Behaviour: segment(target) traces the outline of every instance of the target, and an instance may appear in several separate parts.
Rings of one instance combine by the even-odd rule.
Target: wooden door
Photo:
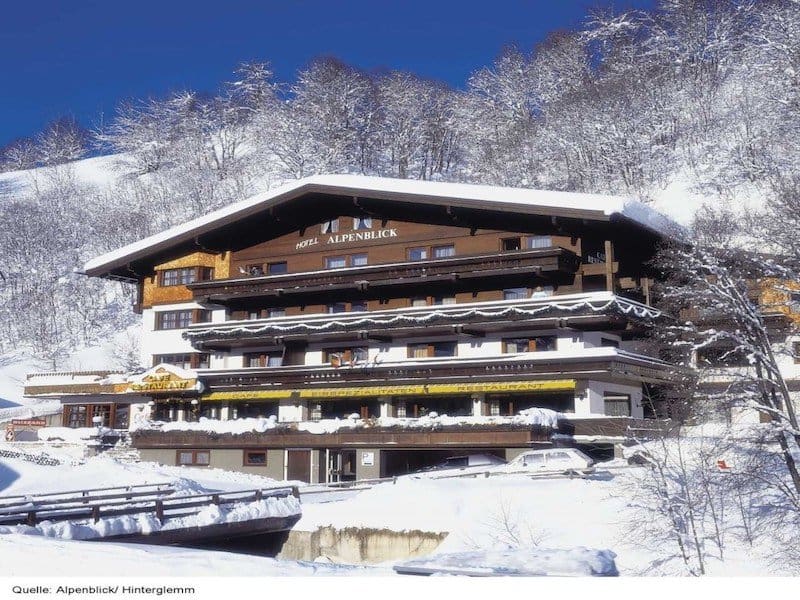
[[[302,481],[307,483],[311,482],[311,450],[287,450],[287,480],[293,480]]]

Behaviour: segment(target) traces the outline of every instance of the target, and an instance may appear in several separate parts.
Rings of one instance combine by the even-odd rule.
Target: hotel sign
[[[385,229],[358,231],[351,233],[333,234],[326,237],[315,237],[302,240],[296,244],[295,249],[299,250],[318,245],[324,244],[326,245],[347,243],[358,241],[371,241],[398,237],[397,230],[393,228]]]
[[[204,396],[204,400],[285,399],[291,398],[308,399],[325,399],[359,397],[370,397],[396,395],[414,395],[461,394],[487,392],[569,392],[575,389],[576,382],[572,379],[564,380],[518,381],[416,385],[394,386],[393,385],[354,387],[260,390],[248,391],[228,391],[212,392]]]

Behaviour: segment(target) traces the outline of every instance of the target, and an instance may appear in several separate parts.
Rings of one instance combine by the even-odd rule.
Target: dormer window
[[[372,217],[354,217],[353,229],[356,231],[361,230],[372,229]]]
[[[328,221],[321,224],[321,233],[326,234],[339,232],[339,218]]]
[[[179,285],[186,285],[198,281],[204,281],[213,279],[214,270],[210,267],[185,267],[187,268],[168,269],[161,271],[159,280],[161,287],[167,287]]]

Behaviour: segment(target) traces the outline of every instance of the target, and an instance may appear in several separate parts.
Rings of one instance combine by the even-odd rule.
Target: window
[[[323,363],[328,363],[335,367],[368,362],[368,347],[354,347],[352,348],[333,348],[323,349]]]
[[[339,222],[338,218],[322,223],[321,228],[321,233],[326,234],[331,233],[335,233],[339,231]]]
[[[255,276],[260,276],[264,274],[263,267],[261,264],[251,264],[244,267],[248,275]]]
[[[286,312],[285,308],[271,308],[268,310],[268,314],[269,318],[284,317],[286,316]]]
[[[434,246],[432,249],[432,258],[437,259],[451,257],[455,255],[455,247],[452,245],[446,245],[444,246]]]
[[[248,317],[247,315],[248,320],[256,320],[261,318],[261,311],[259,310],[251,310],[249,311],[248,312]]]
[[[449,357],[456,356],[456,350],[457,346],[456,342],[437,342],[432,344],[434,357]]]
[[[210,463],[210,450],[177,450],[177,464],[181,466],[208,466]]]
[[[527,238],[527,249],[534,249],[549,248],[553,246],[552,240],[552,236],[532,236]]]
[[[428,301],[427,297],[416,297],[411,299],[411,306],[426,306],[428,305]]]
[[[325,268],[328,269],[343,268],[347,266],[347,258],[344,256],[336,256],[332,257],[325,257]]]
[[[188,267],[186,268],[170,269],[164,270],[160,272],[160,286],[165,287],[179,285],[186,285],[198,281],[204,281],[213,279],[214,268],[206,267]]]
[[[355,301],[351,303],[351,309],[350,307],[351,312],[364,312],[368,310],[367,301]]]
[[[408,358],[450,357],[457,356],[457,343],[453,341],[446,341],[442,342],[408,344]]]
[[[245,368],[274,367],[282,366],[283,358],[283,353],[280,351],[276,351],[272,352],[250,353],[243,354],[243,363]]]
[[[354,217],[353,229],[357,231],[357,230],[372,229],[372,217]]]
[[[190,354],[186,354],[162,354],[153,356],[153,367],[163,363],[171,364],[185,369],[210,368],[210,353],[196,353]]]
[[[263,467],[267,465],[267,450],[245,450],[243,453],[243,466],[252,466]]]
[[[156,328],[160,330],[184,328],[188,327],[191,322],[191,310],[185,310],[181,311],[170,311],[160,312],[156,314]]]
[[[127,429],[129,425],[129,419],[130,405],[116,405],[115,409],[114,418],[114,429]]]
[[[156,313],[156,330],[181,329],[186,328],[193,323],[202,323],[211,321],[211,310],[190,310],[168,311],[163,311]]]
[[[368,263],[368,258],[366,253],[362,254],[355,254],[351,256],[351,266],[355,267],[362,266],[366,266]]]
[[[288,273],[287,262],[283,261],[284,262],[276,262],[268,264],[268,271],[269,275],[275,275]]]
[[[604,396],[605,415],[612,416],[631,416],[631,406],[630,395],[609,393],[607,391]]]
[[[81,428],[87,426],[87,405],[74,405],[69,407],[68,412],[68,427],[73,428]]]
[[[412,261],[416,261],[427,260],[428,256],[428,249],[425,247],[414,247],[408,249],[408,260]]]
[[[748,366],[750,363],[746,354],[731,347],[722,347],[716,346],[702,348],[697,351],[697,361],[698,365],[708,367],[739,367]]]
[[[502,251],[515,251],[521,249],[521,237],[515,237],[513,238],[506,238],[501,240],[501,247]]]
[[[408,344],[408,357],[417,359],[418,358],[428,358],[428,344]]]
[[[433,305],[447,305],[456,304],[456,300],[455,296],[434,296],[433,299]]]
[[[336,302],[327,306],[327,310],[328,314],[332,314],[341,313],[347,312],[347,303],[343,302]]]
[[[512,338],[503,340],[503,353],[509,353],[539,352],[546,351],[555,351],[557,347],[557,336],[551,335],[544,335],[542,336],[536,336],[528,338]]]
[[[528,288],[513,288],[509,289],[503,290],[503,300],[520,300],[528,298]]]
[[[94,425],[94,418],[99,417],[103,420],[99,423],[106,427],[110,427],[111,423],[110,421],[111,413],[111,405],[105,404],[107,405],[94,405],[92,409],[92,422]]]
[[[185,268],[181,269],[169,269],[162,272],[161,285],[165,287],[179,285],[184,285],[195,281],[196,270],[192,268]]]

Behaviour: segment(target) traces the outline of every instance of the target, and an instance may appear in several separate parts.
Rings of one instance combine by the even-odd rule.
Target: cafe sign
[[[149,393],[202,392],[203,384],[195,377],[193,372],[166,364],[162,364],[154,368],[129,382],[127,392]]]

